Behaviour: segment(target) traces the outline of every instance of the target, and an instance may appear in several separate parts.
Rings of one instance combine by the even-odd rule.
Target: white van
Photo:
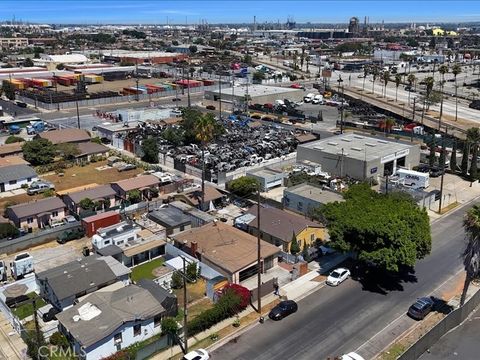
[[[323,104],[323,96],[318,94],[319,95],[315,95],[311,102],[313,103],[311,104]]]
[[[415,189],[422,189],[428,188],[429,184],[429,174],[411,170],[403,169],[399,168],[396,172],[396,176],[398,177],[398,181],[406,186],[411,187]]]
[[[313,93],[309,93],[305,96],[304,97],[304,101],[305,103],[309,103],[312,102],[313,98],[314,100],[315,95]]]

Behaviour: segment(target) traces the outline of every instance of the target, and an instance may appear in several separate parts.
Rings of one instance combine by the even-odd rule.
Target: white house
[[[162,304],[162,300],[155,291],[132,284],[113,291],[98,291],[85,297],[80,303],[56,315],[59,322],[59,331],[64,334],[71,343],[76,354],[83,360],[98,360],[109,356],[138,342],[143,341],[161,332],[161,319],[169,312]]]
[[[29,186],[34,182],[39,180],[38,176],[34,169],[28,165],[22,164],[15,165],[4,166],[0,168],[0,193],[9,191],[19,189],[23,186]]]

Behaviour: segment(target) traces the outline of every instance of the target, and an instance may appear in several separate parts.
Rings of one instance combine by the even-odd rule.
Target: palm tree
[[[372,76],[373,76],[372,93],[374,96],[374,90],[375,82],[377,78],[378,74],[379,76],[379,71],[377,66],[373,66],[371,70]]]
[[[386,91],[387,85],[390,79],[390,72],[388,71],[384,71],[382,75],[382,78],[384,82],[384,97],[386,97]]]
[[[429,101],[431,94],[433,90],[434,82],[434,78],[432,77],[428,77],[424,79],[424,80],[426,87],[426,92],[423,103],[422,116],[422,125],[423,123],[423,119],[425,112],[429,110],[430,105],[430,101]]]
[[[363,82],[362,94],[363,94],[365,87],[365,83],[367,75],[368,76],[370,69],[371,68],[367,65],[365,65],[363,69],[364,73]]]
[[[473,279],[478,278],[480,271],[480,206],[477,204],[467,211],[464,220],[463,225],[468,241],[466,248],[463,254],[463,262],[466,274],[465,280],[460,302],[460,306],[463,306],[465,302],[468,289],[470,284]]]
[[[208,143],[214,138],[216,125],[216,121],[212,113],[207,113],[209,114],[204,114],[198,117],[195,123],[195,136],[197,140],[201,142],[202,162],[202,199],[201,208],[203,209],[204,204],[205,200],[205,149]]]
[[[471,148],[472,155],[469,174],[470,172],[470,177],[472,181],[476,180],[477,176],[477,167],[478,151],[478,147],[480,143],[480,132],[479,128],[475,127],[467,130],[467,138]]]
[[[407,78],[407,81],[409,85],[409,86],[411,90],[412,85],[415,83],[416,79],[415,75],[413,74],[409,74]],[[408,98],[408,104],[410,104],[410,97],[411,91],[409,91]]]
[[[396,93],[395,99],[396,103],[398,99],[398,89],[401,83],[402,77],[402,75],[398,73],[395,75],[395,79]]]
[[[452,68],[452,72],[454,76],[455,88],[455,121],[459,120],[458,119],[458,101],[457,92],[458,88],[457,83],[457,76],[462,72],[461,67],[457,62],[456,64],[454,64]]]

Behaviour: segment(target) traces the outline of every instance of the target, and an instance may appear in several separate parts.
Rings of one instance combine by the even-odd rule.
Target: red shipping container
[[[120,214],[114,211],[110,211],[95,215],[82,219],[82,226],[85,232],[88,237],[92,237],[96,233],[98,229],[116,224],[120,222]]]

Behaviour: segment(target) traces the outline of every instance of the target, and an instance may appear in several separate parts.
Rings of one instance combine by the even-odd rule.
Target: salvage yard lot
[[[133,177],[143,172],[143,169],[136,169],[123,172],[119,172],[115,169],[97,170],[98,167],[106,166],[106,161],[102,161],[100,162],[92,163],[85,166],[76,166],[64,170],[64,175],[62,176],[52,173],[53,174],[40,175],[40,177],[53,183],[56,190],[63,190],[93,183],[101,184],[105,184]],[[23,194],[2,198],[0,200],[0,210],[2,210],[6,207],[11,205],[18,204],[44,198],[42,194],[31,196]]]

